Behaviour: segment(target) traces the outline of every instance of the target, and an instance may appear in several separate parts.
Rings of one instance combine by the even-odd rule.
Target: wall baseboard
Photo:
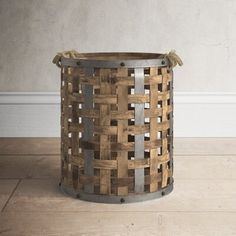
[[[236,137],[236,132],[235,118],[236,116],[236,93],[221,93],[199,92],[175,92],[174,97],[174,131],[176,137]],[[56,92],[0,92],[0,137],[60,137],[60,95]]]

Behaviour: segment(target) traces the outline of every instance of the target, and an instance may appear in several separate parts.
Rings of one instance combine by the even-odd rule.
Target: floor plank
[[[210,179],[215,182],[217,179],[236,179],[236,156],[223,156],[217,155],[219,156],[213,155],[215,156],[174,156],[174,175],[175,179],[200,179],[204,180]]]
[[[175,155],[232,155],[236,154],[236,138],[174,138],[174,151]]]
[[[18,182],[18,180],[0,180],[0,211],[2,210],[12,193],[12,192],[16,186]]]
[[[0,214],[0,235],[14,236],[45,235],[89,235],[109,236],[114,235],[161,235],[166,236],[181,235],[185,236],[194,235],[236,235],[236,138],[226,138],[222,139],[212,138],[175,138],[174,174],[175,180],[174,190],[171,194],[160,199],[138,203],[117,205],[92,203],[72,198],[60,191],[58,186],[60,171],[59,138],[0,139],[0,209],[4,210]]]
[[[173,192],[163,198],[145,202],[120,205],[110,204],[91,203],[72,198],[60,192],[58,185],[58,181],[47,179],[26,179],[21,181],[21,182],[7,206],[5,211],[27,212],[32,211],[69,211],[73,212],[90,211],[140,211],[188,211],[192,212],[207,211],[221,211],[236,212],[236,180],[223,180],[217,179],[216,181],[199,179],[195,180],[185,180],[181,179],[175,181],[175,187]]]
[[[58,180],[60,173],[60,156],[58,155],[48,155],[50,156],[44,155],[1,155],[0,158],[0,179],[3,178],[5,179],[10,178],[8,179],[17,178],[57,178]]]
[[[37,154],[35,155],[50,154],[59,154],[60,152],[60,139],[58,138],[0,138],[0,155],[4,154],[11,155],[18,154],[16,155],[21,155],[25,154],[28,155],[32,155]]]
[[[150,236],[154,235],[171,236],[175,235],[179,236],[220,235],[226,235],[228,236],[236,234],[236,213],[218,212],[193,213],[191,212],[158,212],[160,213],[140,212],[112,212],[83,212],[79,214],[69,212],[63,213],[57,213],[53,212],[47,213],[40,212],[34,213],[19,213],[15,214],[11,212],[5,212],[0,215],[0,234],[6,236],[11,236],[15,235],[20,236],[39,236],[46,235],[61,236],[68,235],[73,236],[77,235],[92,236],[108,236],[112,235],[119,236],[129,236],[133,235],[141,236],[146,235]]]

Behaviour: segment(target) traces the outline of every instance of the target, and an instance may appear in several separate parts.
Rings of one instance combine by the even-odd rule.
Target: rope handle
[[[165,54],[164,53],[164,58],[167,58],[168,59],[170,63],[170,67],[172,68],[176,66],[178,64],[180,66],[184,65],[183,64],[183,62],[181,58],[176,54],[175,50],[171,50],[169,53]]]
[[[70,58],[77,58],[81,56],[81,54],[75,50],[69,50],[71,51],[66,51],[58,53],[57,53],[55,57],[53,58],[52,63],[55,64],[60,68],[61,68],[61,57]]]
[[[81,54],[75,50],[69,50],[71,51],[66,51],[58,53],[57,54],[53,59],[52,63],[56,64],[60,69],[61,67],[61,57],[70,58],[78,58],[82,56],[82,54]],[[176,66],[178,64],[180,66],[184,65],[183,64],[183,62],[180,57],[176,54],[175,50],[172,50],[168,53],[163,55],[163,57],[168,59],[170,63],[170,67],[172,68]]]

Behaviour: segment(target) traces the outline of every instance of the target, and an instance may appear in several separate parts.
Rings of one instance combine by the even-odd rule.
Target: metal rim
[[[173,188],[173,179],[172,177],[172,182],[166,187],[158,191],[151,193],[133,194],[126,196],[120,196],[102,195],[79,192],[74,191],[74,189],[63,186],[64,185],[60,183],[59,185],[62,192],[81,200],[90,201],[88,202],[107,203],[119,204],[124,203],[131,203],[145,201],[160,198],[172,192]]]
[[[64,66],[78,67],[82,67],[115,68],[128,68],[151,67],[160,67],[169,66],[169,62],[167,58],[164,58],[162,54],[146,53],[96,53],[90,55],[94,55],[96,56],[92,57],[93,56],[87,56],[91,54],[88,53],[86,54],[81,54],[81,58],[75,59],[62,57],[61,60],[61,65]],[[103,59],[98,59],[100,55],[101,55]],[[128,54],[127,58],[124,56]],[[137,58],[135,58],[135,55],[137,55]],[[114,57],[117,55],[117,58]],[[123,54],[123,59],[122,57]],[[97,55],[97,60],[96,58]]]

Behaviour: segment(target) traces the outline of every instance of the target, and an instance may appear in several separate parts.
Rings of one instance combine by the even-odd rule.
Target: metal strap
[[[164,67],[169,65],[169,62],[167,58],[159,59],[152,59],[124,60],[98,60],[84,59],[80,59],[66,58],[62,57],[61,60],[61,65],[64,66],[80,67],[105,68],[127,68],[156,67],[156,66],[161,67],[165,66]]]
[[[93,109],[93,87],[94,86],[85,84],[86,85],[82,85],[82,93],[84,96],[84,102],[82,105],[82,109],[88,110]],[[92,150],[85,149],[83,150],[84,154],[84,169],[85,175],[92,176],[94,175],[93,163],[94,155],[94,151]],[[93,138],[93,134],[94,126],[93,121],[91,118],[83,117],[82,120],[84,131],[82,134],[82,139],[85,141],[91,141]],[[84,191],[87,193],[92,193],[94,192],[94,188],[93,184],[86,184],[85,187]],[[93,74],[93,69],[91,68],[85,68],[85,76],[92,76]]]
[[[134,72],[135,78],[135,94],[144,94],[144,68],[135,68]],[[144,159],[144,134],[137,134],[139,135],[135,135],[135,158],[138,159]],[[135,169],[135,192],[144,192],[144,169]],[[135,104],[135,125],[144,125],[144,104]]]

